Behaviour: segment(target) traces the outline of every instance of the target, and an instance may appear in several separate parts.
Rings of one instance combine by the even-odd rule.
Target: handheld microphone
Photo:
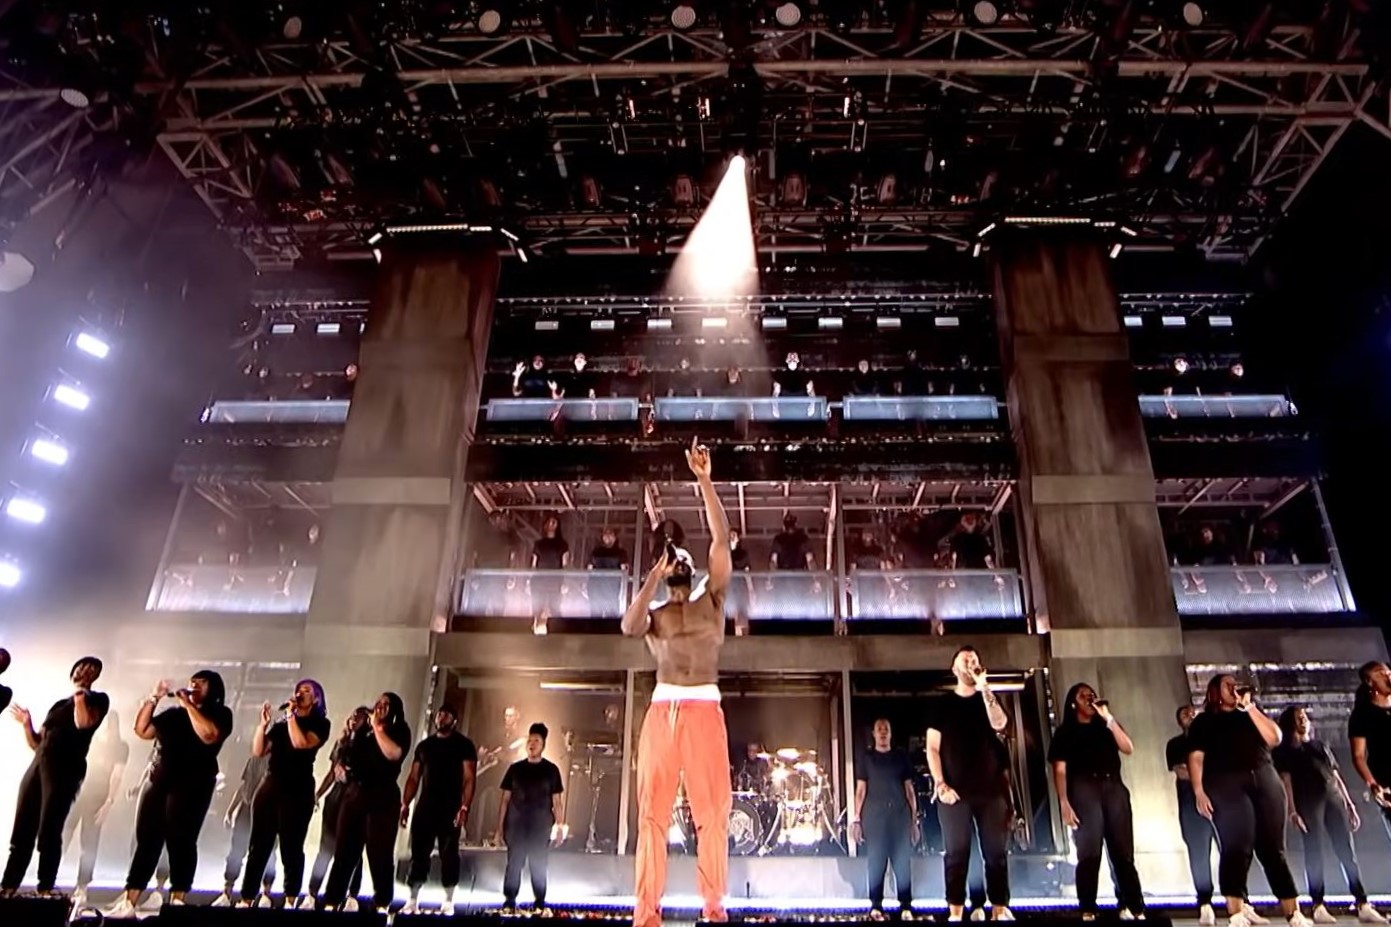
[[[191,694],[190,690],[186,689],[181,689],[177,690],[172,690],[166,693],[165,698],[172,699],[178,698],[181,694],[187,696]]]
[[[293,700],[287,700],[279,705],[276,710],[279,712],[284,712],[290,709],[293,703]]]

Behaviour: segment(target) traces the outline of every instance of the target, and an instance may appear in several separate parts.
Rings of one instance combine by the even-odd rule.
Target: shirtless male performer
[[[728,816],[732,805],[727,733],[717,685],[719,652],[725,637],[724,599],[731,573],[728,520],[712,481],[710,451],[694,441],[685,458],[698,483],[711,530],[707,578],[698,589],[692,589],[694,566],[690,553],[669,543],[621,621],[624,636],[643,636],[657,664],[657,683],[641,732],[638,747],[638,829],[634,927],[661,927],[661,901],[666,879],[668,833],[681,776],[697,830],[697,879],[705,921],[727,921],[723,902],[728,876]],[[667,588],[667,601],[652,609],[652,603],[663,583]]]

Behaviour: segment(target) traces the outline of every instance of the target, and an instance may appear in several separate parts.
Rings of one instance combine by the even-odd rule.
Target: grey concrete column
[[[498,278],[498,260],[493,252],[448,242],[387,241],[363,341],[359,373],[337,463],[318,574],[305,631],[304,672],[324,683],[335,725],[357,704],[369,704],[383,690],[401,694],[414,729],[420,725],[422,700],[429,684],[433,631],[445,631],[450,616],[466,487],[462,477],[477,411]]]
[[[1174,790],[1164,762],[1164,744],[1174,732],[1175,707],[1188,701],[1181,636],[1155,498],[1155,485],[1125,335],[1101,242],[1084,238],[1017,233],[997,239],[994,286],[1011,425],[1020,460],[1019,494],[1027,572],[1039,630],[1050,632],[1051,686],[1058,702],[1075,682],[1088,682],[1105,695],[1136,745],[1135,754],[1124,762],[1124,774],[1132,794],[1141,875],[1147,892],[1191,891],[1177,822]]]

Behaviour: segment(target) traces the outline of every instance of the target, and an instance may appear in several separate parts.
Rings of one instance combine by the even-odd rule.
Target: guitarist
[[[524,757],[527,735],[521,724],[521,714],[517,707],[508,704],[503,713],[502,729],[484,741],[488,746],[480,748],[477,769],[478,794],[484,803],[481,814],[473,818],[483,828],[496,823],[501,795],[500,788],[503,774],[511,764]],[[482,840],[491,846],[496,840],[496,833],[486,833]]]

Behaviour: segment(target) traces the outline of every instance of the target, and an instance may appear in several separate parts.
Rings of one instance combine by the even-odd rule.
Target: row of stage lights
[[[33,433],[25,443],[23,453],[25,460],[43,470],[56,470],[66,467],[71,457],[71,445],[58,432],[37,423]],[[53,408],[53,413],[68,417],[88,411],[92,399],[79,379],[60,368],[58,377],[45,396],[45,410]],[[49,515],[47,507],[38,494],[12,484],[3,495],[3,513],[7,518],[23,527],[32,528],[43,524]],[[67,346],[82,364],[106,360],[111,352],[110,343],[84,327],[73,335]],[[20,561],[10,553],[0,550],[0,589],[13,589],[19,585],[24,575]]]

